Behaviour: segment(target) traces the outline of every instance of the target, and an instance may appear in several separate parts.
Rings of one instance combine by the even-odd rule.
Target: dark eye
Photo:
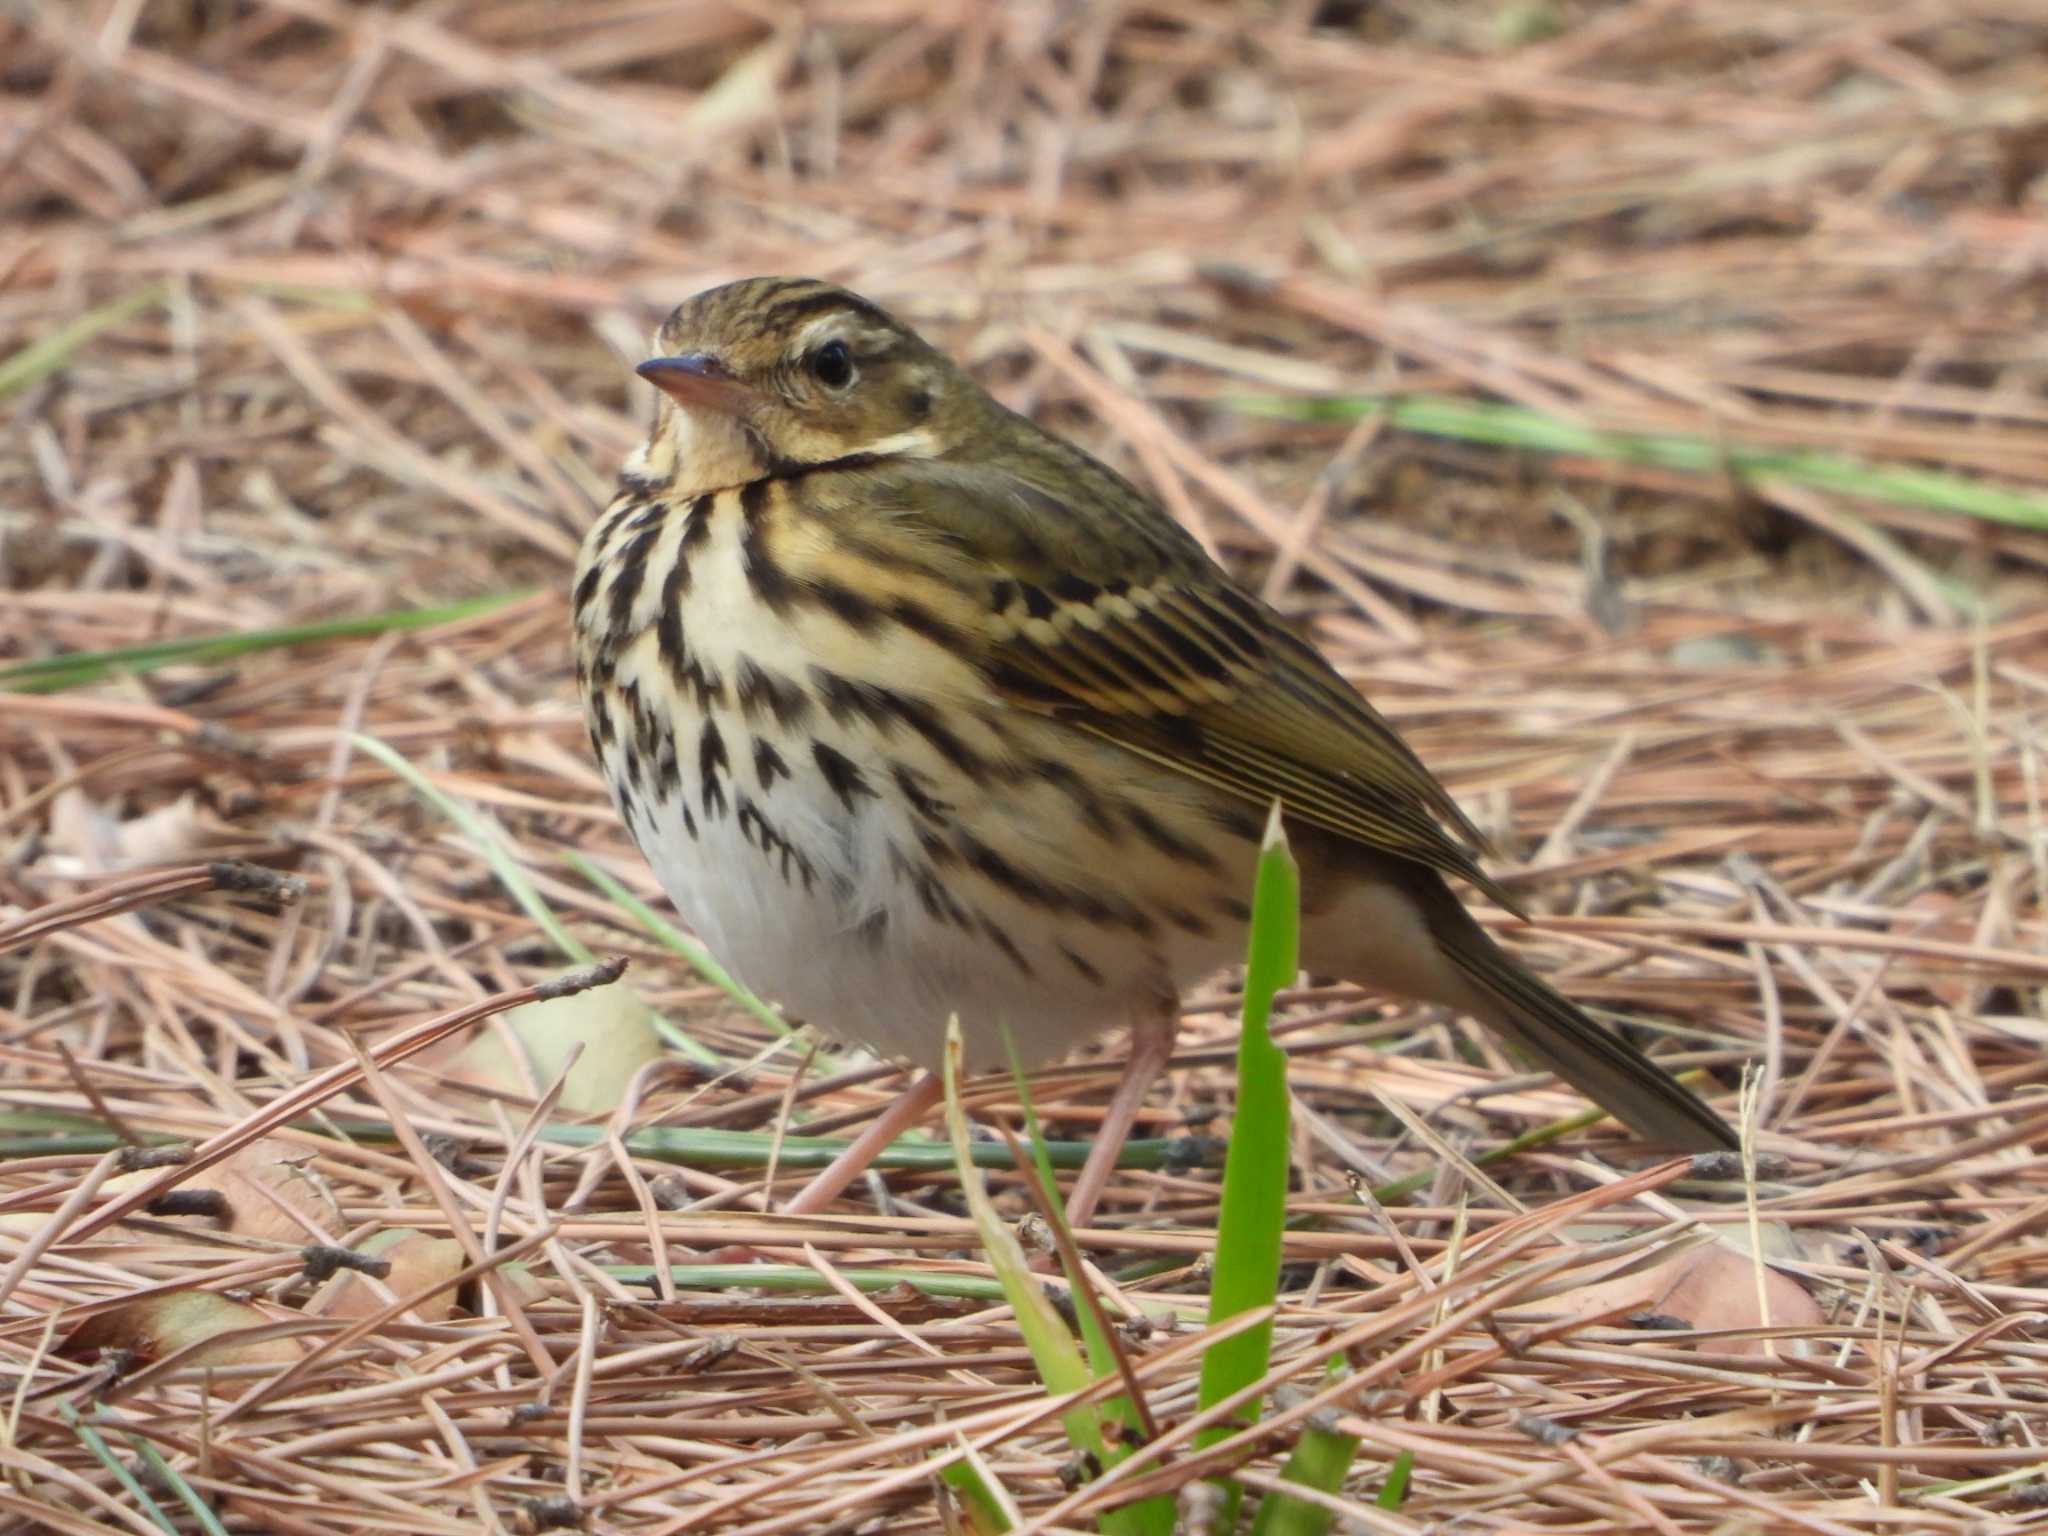
[[[826,343],[809,356],[809,366],[812,373],[822,384],[832,389],[843,389],[853,381],[854,367],[850,350],[844,341],[835,340]]]

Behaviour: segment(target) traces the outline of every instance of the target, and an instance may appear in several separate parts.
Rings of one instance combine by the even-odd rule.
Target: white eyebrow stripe
[[[938,443],[931,432],[924,428],[916,428],[889,435],[852,451],[862,455],[928,458],[937,456],[939,450]]]
[[[842,329],[847,317],[842,313],[827,313],[807,322],[797,333],[797,351],[808,351],[813,341],[825,333]]]

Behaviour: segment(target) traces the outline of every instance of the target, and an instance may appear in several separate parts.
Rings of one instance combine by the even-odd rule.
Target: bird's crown
[[[994,405],[957,366],[886,311],[848,290],[815,279],[762,277],[725,284],[689,298],[659,327],[653,356],[637,370],[668,396],[649,446],[650,468],[709,490],[789,470],[859,458],[939,458],[965,438]]]

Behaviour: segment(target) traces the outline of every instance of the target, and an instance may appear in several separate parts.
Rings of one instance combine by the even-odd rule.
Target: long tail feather
[[[1431,937],[1466,979],[1499,1006],[1480,1018],[1537,1062],[1560,1075],[1645,1137],[1690,1151],[1728,1150],[1738,1145],[1734,1131],[1697,1096],[1623,1038],[1598,1023],[1499,948],[1439,878],[1415,882]]]

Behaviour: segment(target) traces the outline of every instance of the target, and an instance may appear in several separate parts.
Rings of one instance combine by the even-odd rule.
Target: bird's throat
[[[628,467],[659,483],[673,496],[690,497],[742,485],[762,477],[770,468],[756,441],[735,418],[715,412],[671,409],[641,451],[642,464]]]

